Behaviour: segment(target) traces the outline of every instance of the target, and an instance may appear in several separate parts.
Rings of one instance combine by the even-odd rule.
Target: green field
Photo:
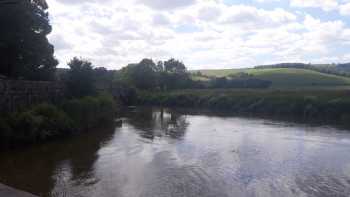
[[[317,88],[322,87],[345,87],[350,86],[350,78],[329,74],[327,74],[311,70],[306,69],[288,68],[267,68],[265,69],[233,69],[211,70],[203,70],[191,71],[194,72],[201,72],[203,76],[195,76],[194,79],[200,80],[204,80],[213,77],[229,77],[233,78],[240,73],[244,73],[248,74],[252,77],[259,79],[271,81],[273,88],[280,88],[284,87],[293,88],[306,88],[313,87]]]

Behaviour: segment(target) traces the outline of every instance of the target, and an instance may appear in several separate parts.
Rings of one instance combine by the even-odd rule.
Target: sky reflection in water
[[[13,152],[1,155],[0,164],[0,182],[45,196],[120,197],[189,196],[243,196],[312,196],[350,196],[350,136],[347,132],[328,127],[315,127],[258,119],[252,119],[222,116],[213,116],[166,109],[138,108],[126,114],[122,127],[92,133],[62,142],[38,146],[25,151]]]

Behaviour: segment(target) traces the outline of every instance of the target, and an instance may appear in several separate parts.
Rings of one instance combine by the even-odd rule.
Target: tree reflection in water
[[[136,109],[127,115],[128,119],[128,123],[133,126],[140,131],[140,136],[147,139],[153,140],[157,137],[169,137],[174,139],[178,139],[183,137],[189,125],[189,124],[185,115],[175,110],[171,109],[157,108],[158,109],[146,108],[140,108]]]
[[[78,185],[93,181],[88,177],[95,177],[90,172],[94,172],[94,164],[98,158],[98,150],[106,143],[113,138],[115,127],[111,127],[94,131],[87,134],[83,134],[72,138],[60,140],[41,145],[31,147],[25,151],[21,149],[0,154],[0,182],[32,193],[43,197],[50,196],[68,196],[72,191],[67,191],[71,184]]]

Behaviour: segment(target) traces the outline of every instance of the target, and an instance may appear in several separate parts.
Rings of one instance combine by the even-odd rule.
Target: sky
[[[55,46],[55,56],[60,62],[59,67],[66,67],[67,62],[75,56],[87,59],[98,67],[102,66],[111,69],[119,69],[130,63],[135,63],[144,58],[151,58],[155,61],[164,60],[175,58],[184,62],[189,69],[214,69],[252,67],[258,65],[287,62],[320,63],[339,63],[350,62],[350,0],[102,0],[47,0],[49,7],[50,20],[53,30],[49,37],[50,42]]]

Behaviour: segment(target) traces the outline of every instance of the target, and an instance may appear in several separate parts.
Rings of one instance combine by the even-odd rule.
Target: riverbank
[[[235,90],[229,89],[207,90],[197,90],[186,90],[166,92],[139,92],[138,101],[139,105],[155,105],[171,107],[184,107],[219,110],[239,114],[274,117],[281,118],[281,117],[290,118],[306,122],[321,122],[327,124],[333,124],[348,127],[350,126],[350,92],[346,90]]]
[[[117,108],[115,102],[111,96],[97,96],[95,97],[86,97],[78,99],[67,100],[58,105],[46,104],[41,104],[33,106],[25,110],[4,115],[0,119],[0,137],[1,147],[14,147],[28,144],[39,143],[82,132],[88,131],[93,128],[113,122],[116,115]]]

